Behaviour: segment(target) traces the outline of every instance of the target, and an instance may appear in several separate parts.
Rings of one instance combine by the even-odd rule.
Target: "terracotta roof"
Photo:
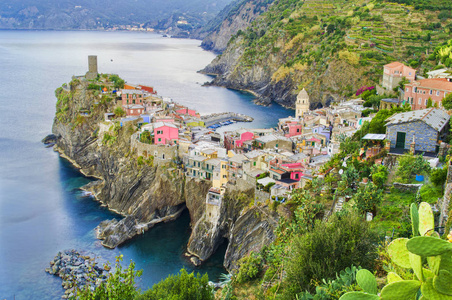
[[[416,81],[415,81],[411,84],[407,84],[407,86],[415,86],[421,88],[426,88],[430,89],[441,90],[452,91],[452,82],[449,82],[447,78],[433,78],[429,79],[424,79]]]
[[[272,167],[271,166],[270,171],[272,171],[281,175],[287,172],[280,170],[279,170]]]
[[[392,68],[401,67],[399,66],[404,66],[404,64],[399,62],[394,62],[384,65],[384,67]]]

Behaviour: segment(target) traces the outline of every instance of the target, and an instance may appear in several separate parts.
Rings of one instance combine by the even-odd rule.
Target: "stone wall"
[[[394,148],[396,145],[397,136],[397,132],[406,132],[405,145],[404,149],[410,149],[410,145],[413,140],[413,135],[415,138],[415,150],[418,151],[435,152],[437,143],[438,133],[437,131],[421,121],[412,122],[392,125],[387,126],[387,138],[391,143],[391,148]]]
[[[178,145],[158,145],[148,144],[140,142],[137,138],[138,135],[136,133],[131,136],[131,151],[135,152],[138,156],[142,156],[146,158],[150,156],[154,156],[154,162],[158,163],[161,162],[167,162],[172,160],[178,157]]]
[[[393,182],[393,186],[398,189],[402,191],[410,192],[414,193],[418,193],[418,192],[423,185],[424,184],[407,184],[399,183],[395,182],[394,184]]]

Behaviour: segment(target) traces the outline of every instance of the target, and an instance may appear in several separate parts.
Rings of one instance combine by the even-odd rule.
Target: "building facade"
[[[416,81],[405,85],[404,98],[405,101],[410,104],[413,110],[426,109],[428,104],[430,98],[433,106],[442,107],[442,100],[448,93],[452,93],[452,82],[450,82],[450,79],[444,78],[435,78],[433,79],[424,79]]]
[[[410,82],[414,81],[416,74],[416,70],[405,65],[399,62],[393,62],[384,66],[383,78],[382,83],[382,87],[391,92],[395,87],[397,87],[399,83],[404,77]]]
[[[303,90],[297,95],[296,106],[296,118],[299,118],[303,116],[303,114],[309,111],[310,101],[309,96],[306,90],[303,87]]]

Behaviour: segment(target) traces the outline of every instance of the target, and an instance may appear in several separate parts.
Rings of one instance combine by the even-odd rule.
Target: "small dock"
[[[215,129],[218,128],[222,126],[229,125],[236,122],[251,122],[254,120],[252,117],[237,113],[231,112],[226,112],[224,113],[215,113],[203,116],[201,118],[204,122],[206,127],[211,129]]]

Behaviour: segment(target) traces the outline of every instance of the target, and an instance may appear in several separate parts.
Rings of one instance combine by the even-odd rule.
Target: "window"
[[[430,89],[429,94],[432,95],[433,93],[432,89],[431,91]]]
[[[422,98],[419,98],[418,103],[420,106],[422,102]]]
[[[162,130],[158,130],[157,133],[158,134],[163,134],[163,131]]]
[[[226,178],[228,176],[224,175],[223,174],[223,178]]]
[[[412,72],[409,72],[409,76],[411,76]]]
[[[297,133],[301,132],[300,131],[299,127],[297,130]]]
[[[406,91],[407,92],[409,92],[409,88],[407,86]]]
[[[253,162],[253,166],[256,166],[256,162]]]
[[[158,138],[158,142],[161,142],[161,138]]]
[[[440,94],[440,92],[438,90],[436,93],[436,96],[439,96]]]
[[[426,99],[425,101],[425,105],[426,107],[428,103],[428,99]]]
[[[134,112],[133,108],[131,111],[132,115]]]

